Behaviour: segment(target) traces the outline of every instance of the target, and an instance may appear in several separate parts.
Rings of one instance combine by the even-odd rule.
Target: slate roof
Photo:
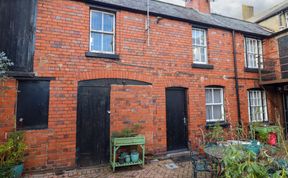
[[[255,16],[249,19],[247,19],[251,22],[260,23],[258,22],[264,21],[264,20],[273,16],[281,12],[281,11],[288,10],[288,1],[286,0],[270,8]]]
[[[156,15],[173,18],[180,20],[186,21],[200,25],[216,27],[228,29],[255,35],[265,36],[269,36],[272,34],[259,25],[254,23],[244,21],[236,19],[215,14],[205,14],[192,9],[157,1],[155,0],[150,0],[150,10],[151,14]],[[87,1],[97,3],[95,4],[110,6],[114,8],[118,8],[122,9],[138,11],[143,13],[147,11],[147,0],[85,0]]]

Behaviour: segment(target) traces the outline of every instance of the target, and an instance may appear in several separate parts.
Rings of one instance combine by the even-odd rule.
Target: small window
[[[214,122],[223,121],[225,120],[224,113],[224,105],[223,88],[215,88],[207,87],[205,91],[206,91],[206,121],[209,122]]]
[[[48,119],[49,91],[50,81],[28,81],[24,80],[18,82],[18,86],[17,109],[17,114],[16,119],[17,125],[17,129],[20,130],[41,129],[45,129],[48,128]]]
[[[202,64],[206,64],[208,63],[207,56],[207,46],[206,31],[205,29],[193,28],[192,32],[193,50],[193,57],[194,61],[192,62]]]
[[[262,45],[262,41],[257,39],[247,38],[245,40],[245,48],[246,64],[245,64],[247,68],[258,69],[259,67],[263,68],[263,58]],[[260,66],[259,64],[260,61]]]
[[[104,53],[114,54],[115,48],[115,14],[93,10],[92,9],[90,16],[90,50],[91,52]]]
[[[248,111],[249,109],[249,114],[250,122],[259,122],[268,121],[267,109],[266,96],[265,92],[261,90],[249,90],[248,93],[248,98],[249,106]]]

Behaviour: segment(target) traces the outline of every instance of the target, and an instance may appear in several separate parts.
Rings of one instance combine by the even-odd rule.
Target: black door
[[[183,88],[170,88],[166,89],[166,104],[167,134],[167,147],[168,151],[183,149],[187,148],[188,135],[187,132],[187,115],[186,94],[186,90]]]
[[[284,106],[283,110],[284,110],[285,126],[285,133],[287,138],[288,134],[288,93],[286,93],[282,96],[285,96],[283,97],[284,101],[284,105],[282,106]]]
[[[80,86],[78,90],[78,104],[77,127],[77,160],[78,166],[89,166],[106,163],[109,161],[109,149],[110,127],[110,119],[109,115],[110,111],[110,87],[83,86]]]

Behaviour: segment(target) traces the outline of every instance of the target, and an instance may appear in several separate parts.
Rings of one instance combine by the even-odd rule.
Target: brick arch
[[[164,84],[165,88],[176,87],[189,89],[189,88],[191,85],[191,83],[185,80],[180,78],[176,78],[175,80],[175,78],[171,79],[167,78],[167,79],[160,81],[163,83],[164,81]]]
[[[89,72],[85,72],[81,73],[77,76],[78,81],[90,80],[97,79],[113,78],[126,79],[141,81],[153,84],[154,83],[154,79],[153,76],[145,74],[139,74],[134,72],[120,71],[93,71]]]

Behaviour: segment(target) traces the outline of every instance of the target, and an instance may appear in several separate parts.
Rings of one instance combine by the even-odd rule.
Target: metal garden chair
[[[193,168],[193,177],[196,178],[199,172],[207,172],[211,173],[211,177],[216,177],[217,173],[217,169],[214,168],[214,164],[213,160],[212,160],[208,158],[204,155],[199,154],[199,151],[193,150],[191,146],[191,145],[190,141],[189,144],[190,156]],[[206,178],[206,175],[205,176]]]

